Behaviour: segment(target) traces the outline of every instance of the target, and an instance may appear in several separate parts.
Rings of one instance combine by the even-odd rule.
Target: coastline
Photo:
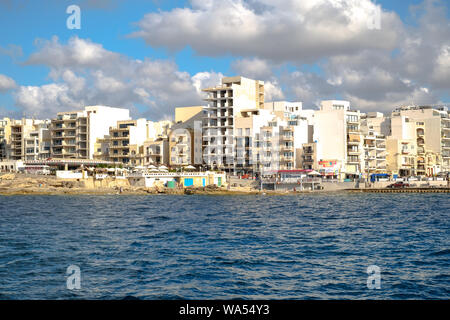
[[[299,190],[295,191],[281,190],[261,190],[250,187],[230,187],[226,186],[220,187],[215,186],[178,188],[170,188],[158,186],[149,188],[126,185],[112,181],[111,183],[96,187],[88,186],[82,181],[58,179],[53,176],[37,176],[8,174],[0,176],[0,196],[33,195],[123,195],[214,195],[218,196],[233,195],[274,195],[278,196],[285,195],[308,194],[326,194],[349,193],[355,194],[374,193],[450,193],[450,188],[416,188],[394,189],[379,188],[357,189],[352,188],[331,190]]]

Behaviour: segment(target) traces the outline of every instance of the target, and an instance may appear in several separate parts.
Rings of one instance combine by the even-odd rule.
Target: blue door
[[[193,184],[193,178],[185,178],[184,181],[184,185],[185,187],[192,186]]]
[[[204,177],[202,180],[202,184],[204,187],[206,183],[206,179]]]

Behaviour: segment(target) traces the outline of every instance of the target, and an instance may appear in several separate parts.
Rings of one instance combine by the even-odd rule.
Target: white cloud
[[[42,116],[53,116],[56,112],[92,104],[98,104],[129,108],[136,111],[138,105],[147,109],[142,115],[153,119],[173,117],[174,107],[193,104],[198,105],[202,104],[201,94],[198,89],[209,82],[218,83],[222,75],[213,72],[199,73],[191,77],[189,73],[180,71],[175,63],[169,60],[133,59],[106,49],[100,44],[88,40],[75,37],[70,38],[66,44],[62,43],[55,36],[49,41],[38,41],[39,49],[28,58],[25,65],[43,65],[50,68],[49,76],[54,83],[38,86],[21,86],[14,94],[16,104],[28,114],[38,114]]]
[[[142,37],[151,47],[163,47],[172,50],[180,50],[187,46],[192,47],[199,55],[220,56],[228,54],[247,57],[257,57],[277,61],[314,61],[319,58],[334,55],[357,52],[364,49],[393,49],[399,36],[400,21],[394,13],[381,12],[382,30],[370,30],[366,22],[373,18],[376,6],[371,0],[265,0],[261,1],[227,0],[210,0],[206,2],[200,1],[191,1],[192,8],[176,8],[169,11],[162,11],[145,15],[138,23],[139,30],[130,35],[134,37]]]
[[[10,90],[16,88],[16,82],[11,78],[5,75],[1,74],[0,75],[0,92],[5,92]]]
[[[274,66],[266,60],[261,59],[257,58],[252,58],[250,59],[242,59],[236,60],[232,62],[231,67],[234,71],[238,73],[254,79],[266,79],[272,75],[272,70]]]

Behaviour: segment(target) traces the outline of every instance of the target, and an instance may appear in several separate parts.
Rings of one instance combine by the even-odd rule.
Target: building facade
[[[316,157],[319,162],[325,163],[334,162],[334,167],[338,166],[338,172],[339,178],[357,178],[361,176],[363,164],[363,159],[362,155],[363,147],[361,136],[360,122],[361,115],[359,111],[350,109],[350,105],[349,101],[330,100],[321,102],[320,110],[314,112],[314,141],[316,144]]]
[[[67,112],[62,112],[58,113],[56,118],[51,120],[51,157],[56,158],[66,158],[93,159],[94,155],[97,151],[96,147],[97,139],[100,139],[109,134],[109,127],[114,125],[120,120],[130,120],[129,111],[130,110],[103,106],[90,106],[81,111]]]
[[[226,77],[222,79],[221,85],[201,90],[207,94],[205,101],[209,104],[204,108],[205,112],[203,118],[203,160],[206,166],[213,168],[218,168],[228,171],[234,171],[238,163],[235,145],[236,132],[235,128],[236,118],[240,115],[242,111],[256,112],[260,109],[264,109],[264,82],[238,76],[236,77]]]

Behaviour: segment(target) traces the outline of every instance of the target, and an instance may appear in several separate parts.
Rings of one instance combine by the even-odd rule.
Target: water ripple
[[[293,196],[169,196],[13,196],[0,198],[0,299],[448,299],[450,286],[449,199],[446,194],[334,194],[330,195],[314,194]],[[82,275],[82,289],[77,291],[66,290],[66,268],[73,264],[80,266]],[[367,290],[367,267],[374,264],[381,268],[382,290]]]

